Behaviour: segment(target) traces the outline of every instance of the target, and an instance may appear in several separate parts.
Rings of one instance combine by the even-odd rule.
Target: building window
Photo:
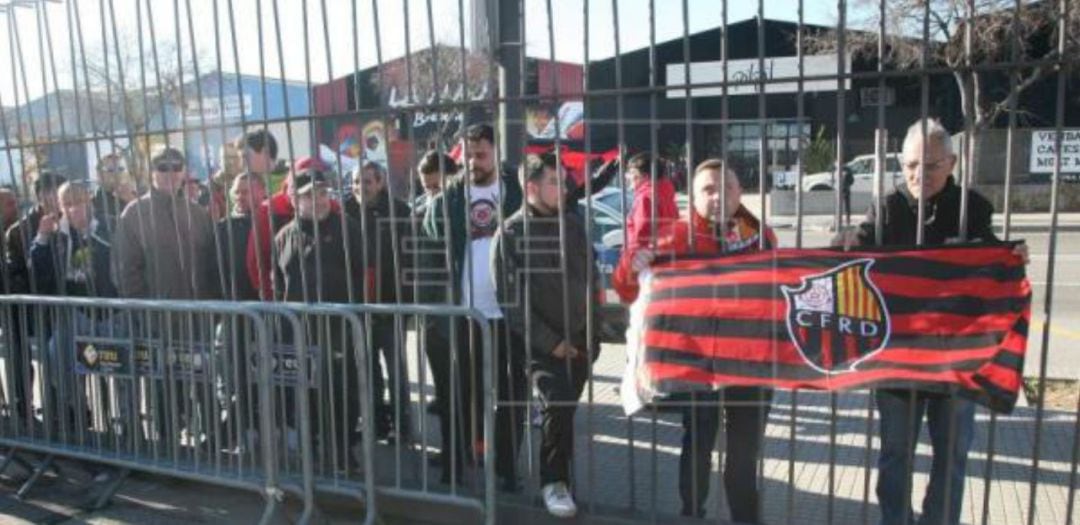
[[[765,123],[765,157],[767,173],[767,186],[776,173],[793,171],[797,169],[798,154],[800,140],[804,146],[810,141],[810,123],[793,120],[773,120]],[[750,189],[759,187],[759,178],[762,143],[762,125],[758,122],[735,122],[728,125],[726,137],[728,161],[738,175],[744,187]],[[710,155],[719,157],[723,154],[721,146],[722,128],[718,125],[706,128],[706,150]]]

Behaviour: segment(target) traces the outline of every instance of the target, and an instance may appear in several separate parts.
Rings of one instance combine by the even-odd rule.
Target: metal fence
[[[564,480],[585,516],[657,522],[688,514],[716,521],[862,523],[957,511],[963,523],[1073,523],[1080,431],[1080,394],[1070,353],[1078,342],[1075,264],[1078,228],[1076,62],[1077,9],[1069,1],[982,0],[769,3],[546,0],[313,2],[290,0],[69,0],[2,3],[0,107],[0,223],[4,228],[5,419],[0,418],[0,443],[45,457],[5,455],[33,470],[22,496],[48,471],[54,455],[240,487],[266,495],[268,519],[288,492],[303,501],[302,521],[316,518],[320,493],[356,497],[369,523],[380,514],[376,493],[471,508],[490,523],[544,511],[545,486]],[[974,410],[924,433],[904,419],[913,455],[882,480],[882,400],[872,391],[763,390],[744,400],[729,390],[661,403],[627,417],[620,406],[628,317],[613,275],[640,251],[670,248],[670,223],[699,215],[703,197],[717,199],[711,217],[689,222],[689,253],[724,239],[732,206],[754,217],[763,233],[745,248],[809,248],[835,245],[853,233],[865,208],[864,244],[932,245],[986,236],[1027,242],[1034,308],[1018,409],[1007,415],[933,396],[948,410]],[[958,190],[954,230],[938,239],[951,206],[914,190],[945,167]],[[698,165],[713,157],[738,180],[698,191]],[[896,241],[891,205],[906,190],[910,241]],[[959,454],[934,455],[931,449],[969,439]],[[561,167],[549,182],[544,152]],[[921,425],[924,404],[907,403]],[[534,207],[514,223],[523,200]],[[940,140],[932,116],[948,131]],[[168,145],[183,157],[159,154]]]

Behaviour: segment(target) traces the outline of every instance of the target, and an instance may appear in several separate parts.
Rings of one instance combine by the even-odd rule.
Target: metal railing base
[[[110,481],[101,494],[95,502],[92,508],[94,510],[101,510],[111,502],[112,498],[126,479],[127,479],[131,472],[130,469],[124,468],[117,473],[114,479]]]
[[[43,459],[41,463],[34,468],[31,475],[24,483],[15,494],[15,499],[22,500],[46,471],[48,471],[50,466],[51,466],[55,456],[50,454]]]

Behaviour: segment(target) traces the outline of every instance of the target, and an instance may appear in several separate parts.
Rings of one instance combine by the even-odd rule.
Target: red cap
[[[293,173],[302,173],[308,171],[316,171],[325,173],[325,172],[329,171],[329,166],[317,157],[306,156],[297,159],[293,166]]]

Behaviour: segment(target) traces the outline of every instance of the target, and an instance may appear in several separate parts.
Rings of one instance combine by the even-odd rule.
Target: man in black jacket
[[[41,217],[48,215],[55,215],[60,212],[57,191],[66,180],[63,176],[50,171],[43,171],[34,180],[33,187],[36,205],[26,213],[23,218],[8,228],[5,234],[5,242],[7,262],[7,268],[12,293],[33,293],[31,282],[27,247],[37,232]]]
[[[363,230],[365,237],[375,237],[377,245],[373,263],[376,268],[375,295],[380,303],[410,303],[413,287],[400,277],[405,274],[395,270],[412,268],[410,251],[406,250],[406,242],[410,234],[411,209],[404,201],[391,196],[386,172],[382,165],[372,161],[367,161],[353,174],[352,192],[343,202],[343,209]],[[407,443],[411,438],[408,380],[403,319],[399,316],[372,316],[372,376],[375,400],[375,425],[377,438]],[[380,353],[390,371],[385,378]],[[389,404],[385,397],[389,386]]]
[[[264,179],[249,171],[232,177],[228,195],[229,215],[215,224],[216,266],[216,276],[213,282],[220,286],[225,299],[235,301],[260,301],[259,293],[248,276],[246,262],[247,247],[253,224],[253,212],[267,198]],[[251,333],[247,324],[229,321],[221,322],[217,328],[217,340],[226,351],[220,352],[218,356],[220,380],[217,384],[218,404],[228,412],[229,431],[222,430],[220,418],[216,420],[224,439],[239,441],[227,444],[232,448],[236,447],[255,422],[245,415],[256,413],[251,411],[253,389],[247,380],[254,346],[249,343],[254,340],[255,334]],[[243,422],[248,428],[241,428]]]
[[[59,213],[57,190],[67,179],[54,172],[45,170],[40,172],[32,183],[36,205],[25,214],[22,219],[7,227],[4,237],[4,245],[6,293],[19,294],[36,292],[36,285],[31,278],[31,268],[27,249],[37,232],[41,218],[47,215],[55,215]],[[34,369],[23,355],[28,348],[29,338],[36,334],[36,322],[29,318],[25,324],[18,323],[13,332],[13,346],[21,351],[12,352],[9,377],[13,382],[10,402],[16,406],[19,417],[28,417],[33,413],[31,406],[33,396],[30,390],[34,380]]]
[[[364,283],[373,278],[371,268],[365,265],[365,252],[370,253],[374,237],[364,238],[359,224],[349,218],[333,213],[326,174],[315,169],[293,173],[293,184],[289,192],[296,216],[278,232],[274,240],[279,256],[273,269],[274,288],[278,301],[317,303],[337,303],[370,302],[373,296],[364,297],[364,292],[372,289]],[[336,456],[339,462],[351,457],[350,452],[360,439],[357,427],[361,403],[356,356],[351,335],[337,318],[327,319],[312,315],[307,321],[307,343],[312,356],[316,360],[317,382],[321,395],[312,394],[310,401],[312,424],[331,419],[336,422],[333,432],[313,433],[319,441],[316,452],[322,462]],[[295,425],[296,410],[287,410],[286,423]],[[332,398],[333,402],[318,403],[320,397],[324,400]],[[320,410],[329,416],[320,419]]]
[[[588,291],[599,290],[595,271],[590,272],[585,226],[580,216],[565,204],[566,186],[565,176],[554,155],[547,154],[542,157],[529,157],[521,168],[521,181],[526,197],[526,205],[503,223],[493,242],[491,263],[498,293],[510,330],[525,341],[527,366],[540,399],[543,415],[540,468],[542,496],[549,513],[565,518],[576,515],[576,507],[569,489],[574,437],[573,419],[591,364],[599,355],[597,309]],[[588,329],[590,323],[594,329],[591,338]]]
[[[874,394],[880,417],[882,446],[878,462],[877,494],[881,507],[882,525],[906,525],[915,521],[910,504],[915,447],[925,413],[933,451],[933,465],[919,523],[939,525],[955,525],[959,523],[966,478],[966,464],[974,433],[975,405],[970,401],[953,395],[911,390],[878,389]],[[869,246],[909,246],[917,244],[919,229],[923,231],[922,245],[929,246],[971,241],[998,242],[992,226],[993,205],[974,190],[969,190],[966,223],[961,223],[961,189],[951,176],[956,160],[949,133],[936,118],[916,122],[908,129],[903,148],[903,169],[906,183],[886,198],[881,217],[880,243],[876,226],[878,210],[872,207],[861,225],[840,235],[834,242],[838,244]],[[1028,261],[1027,245],[1017,245],[1016,254]],[[918,212],[920,199],[924,200],[924,221],[919,225]]]
[[[254,211],[266,198],[267,194],[263,178],[247,171],[233,178],[229,190],[229,215],[216,224],[215,242],[217,246],[218,275],[214,283],[222,285],[223,297],[236,301],[259,301],[259,293],[248,277],[246,262],[247,246],[253,223],[252,219]]]

